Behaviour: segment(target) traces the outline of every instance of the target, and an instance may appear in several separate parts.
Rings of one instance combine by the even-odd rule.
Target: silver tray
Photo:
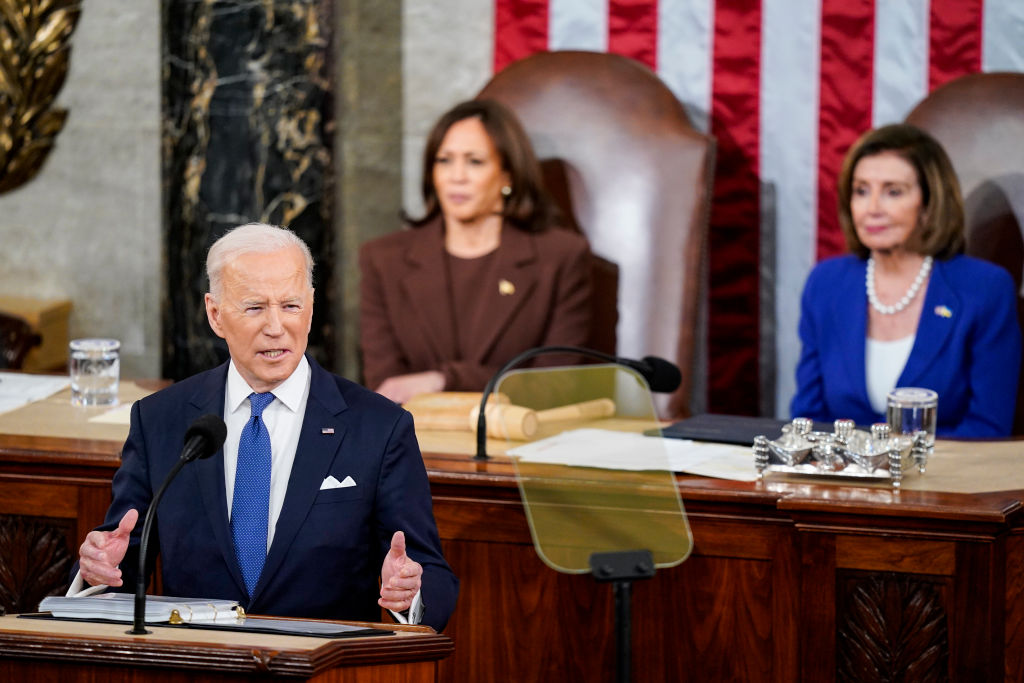
[[[806,418],[796,418],[790,424],[783,426],[781,435],[773,441],[762,435],[755,438],[753,449],[755,467],[763,478],[768,474],[781,474],[863,481],[887,481],[898,488],[905,474],[915,471],[924,473],[933,442],[925,432],[917,432],[913,436],[891,435],[889,425],[885,423],[872,424],[871,433],[856,429],[852,420],[835,420],[833,433],[812,431],[812,422]]]

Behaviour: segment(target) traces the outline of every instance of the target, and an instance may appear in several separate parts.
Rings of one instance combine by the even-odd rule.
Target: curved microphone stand
[[[220,449],[226,439],[226,427],[224,422],[218,415],[206,414],[197,418],[187,430],[185,436],[185,443],[180,457],[166,477],[149,505],[141,533],[139,551],[139,566],[135,594],[133,628],[126,633],[136,635],[152,633],[145,629],[145,590],[147,581],[146,560],[149,539],[157,508],[166,489],[183,467],[194,460],[207,458]]]

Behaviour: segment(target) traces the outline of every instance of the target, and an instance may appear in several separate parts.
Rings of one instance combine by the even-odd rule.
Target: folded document
[[[206,623],[236,619],[238,602],[231,600],[186,598],[146,595],[144,620],[148,623]],[[134,617],[134,594],[124,593],[103,593],[82,597],[48,596],[39,603],[39,611],[51,613],[53,617],[63,618],[99,619],[132,622]]]

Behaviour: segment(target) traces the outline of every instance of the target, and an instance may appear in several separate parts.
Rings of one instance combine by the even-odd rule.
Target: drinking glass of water
[[[70,349],[70,361],[69,365],[72,397],[72,403],[81,406],[104,405],[115,405],[118,401],[119,369],[119,358],[120,342],[115,339],[88,338],[72,340],[69,345]]]
[[[887,419],[892,435],[904,435],[911,437],[919,430],[926,432],[926,442],[929,453],[933,452],[937,419],[937,393],[931,389],[912,387],[901,387],[893,390],[887,396]]]

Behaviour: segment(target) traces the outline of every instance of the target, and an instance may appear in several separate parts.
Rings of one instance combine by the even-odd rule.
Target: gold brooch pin
[[[513,295],[515,292],[515,285],[509,281],[505,279],[500,279],[498,285],[499,294],[503,296]]]
[[[947,306],[943,305],[935,306],[934,313],[937,315],[944,318],[951,318],[953,313]]]

